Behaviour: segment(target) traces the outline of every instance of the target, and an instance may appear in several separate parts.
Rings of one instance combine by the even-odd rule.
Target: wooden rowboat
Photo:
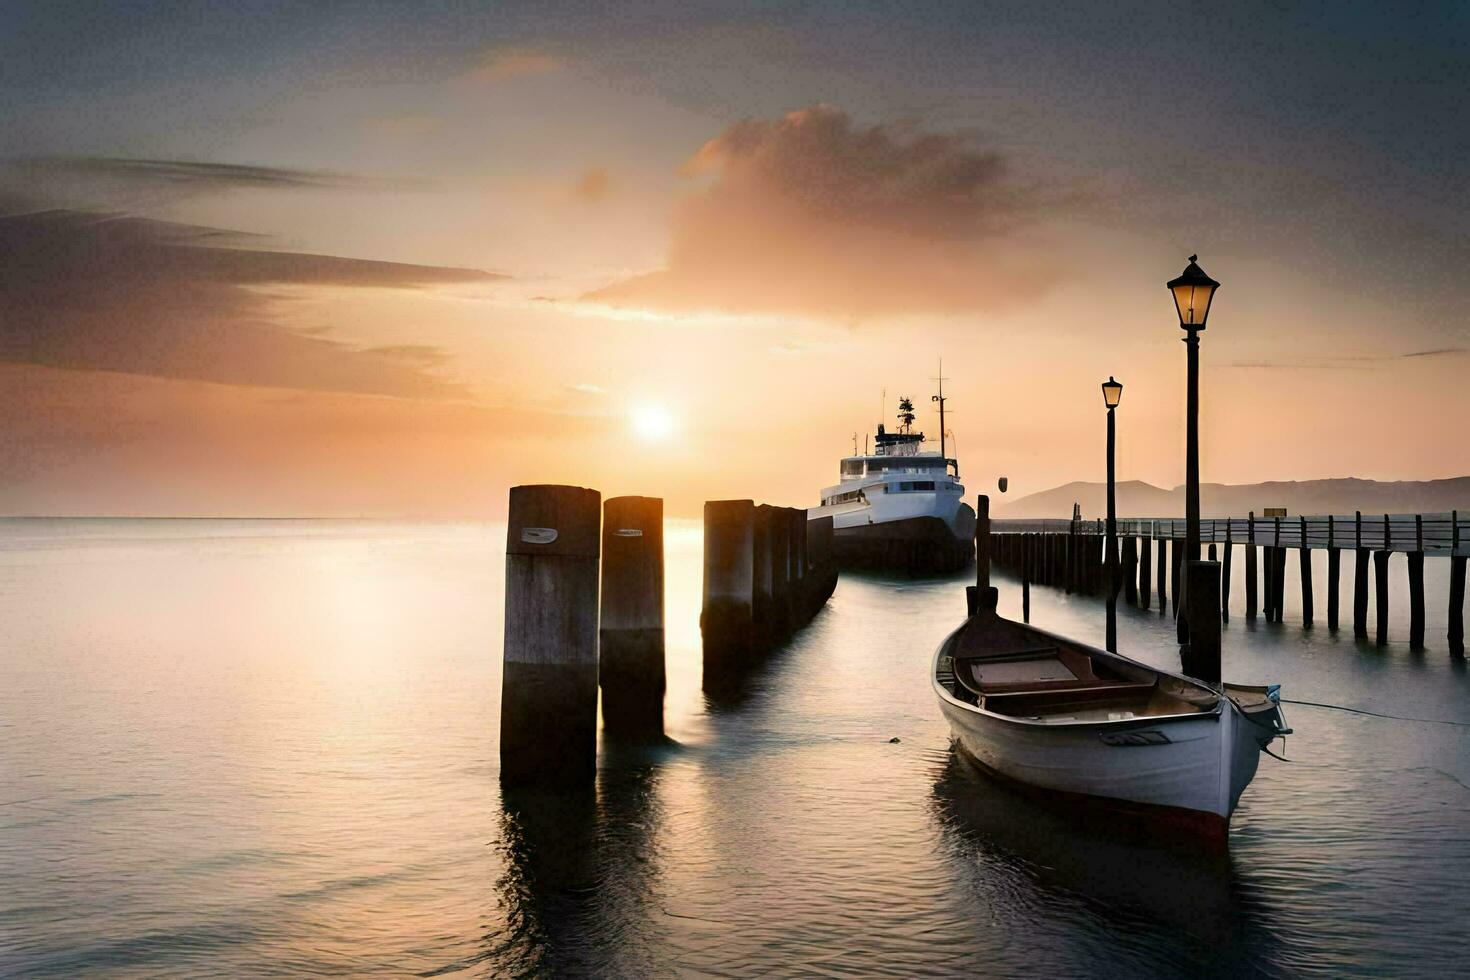
[[[1211,685],[1001,617],[994,609],[994,589],[983,589],[977,611],[938,646],[933,665],[933,686],[958,748],[993,774],[1047,792],[1106,801],[1120,809],[1188,827],[1223,846],[1233,810],[1256,772],[1260,755],[1275,738],[1288,734],[1275,686]]]

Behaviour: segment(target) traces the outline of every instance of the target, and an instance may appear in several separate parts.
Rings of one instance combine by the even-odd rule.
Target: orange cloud
[[[681,311],[718,310],[848,316],[971,311],[997,308],[1035,294],[1044,282],[1011,233],[1036,216],[1040,199],[1010,176],[1006,159],[959,134],[925,133],[883,125],[861,128],[837,108],[818,106],[791,113],[775,121],[746,119],[704,145],[682,168],[687,176],[709,179],[709,185],[683,202],[676,216],[666,269],[603,287],[586,298],[611,304]]]
[[[548,54],[520,49],[498,49],[490,51],[481,64],[465,76],[468,80],[488,84],[498,83],[514,78],[547,74],[558,70],[563,66],[560,60]]]

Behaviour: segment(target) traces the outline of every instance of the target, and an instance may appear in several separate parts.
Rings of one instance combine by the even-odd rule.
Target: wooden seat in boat
[[[954,662],[955,676],[963,686],[976,694],[1030,693],[1054,690],[1064,691],[1114,686],[1123,680],[1109,674],[1100,677],[1091,658],[1077,651],[1048,646],[973,658],[956,658]]]

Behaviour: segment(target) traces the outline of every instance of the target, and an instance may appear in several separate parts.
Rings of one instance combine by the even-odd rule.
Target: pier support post
[[[703,579],[703,609],[700,617],[705,675],[718,675],[746,666],[754,653],[753,584],[754,583],[754,504],[752,500],[707,501],[704,508],[704,579]],[[784,579],[787,556],[784,548],[778,553],[779,567],[773,571],[773,586],[785,584],[774,577],[774,572],[778,570]],[[777,520],[772,527],[783,532],[776,536],[785,543],[789,521]],[[776,606],[784,606],[790,591],[782,587]]]
[[[1301,583],[1303,629],[1312,630],[1314,623],[1314,607],[1312,561],[1312,550],[1304,545],[1299,550],[1299,568]]]
[[[1213,685],[1221,681],[1221,622],[1219,611],[1221,568],[1217,562],[1196,560],[1187,562],[1187,582],[1185,590],[1188,606],[1186,615],[1191,625],[1189,644],[1181,649],[1184,673]]]
[[[1256,546],[1252,543],[1246,543],[1244,550],[1246,563],[1245,568],[1246,605],[1245,614],[1248,621],[1256,619],[1258,612],[1258,559]]]
[[[1183,539],[1173,539],[1171,546],[1171,608],[1176,620],[1180,612],[1181,586],[1185,551]]]
[[[1378,550],[1373,553],[1375,580],[1376,630],[1376,644],[1382,646],[1388,642],[1389,582],[1388,571],[1391,552],[1384,550]]]
[[[1161,616],[1168,613],[1166,583],[1168,575],[1168,538],[1160,537],[1157,541],[1157,579],[1156,584],[1159,603],[1159,611]]]
[[[1150,538],[1140,537],[1138,541],[1139,551],[1139,563],[1137,587],[1139,607],[1144,610],[1150,609],[1152,584],[1151,577],[1151,563],[1152,543]]]
[[[1354,576],[1353,629],[1355,637],[1366,639],[1369,635],[1367,624],[1368,590],[1369,549],[1359,547],[1354,550]]]
[[[1327,573],[1328,597],[1328,627],[1330,631],[1335,632],[1339,629],[1339,599],[1341,560],[1340,548],[1330,547],[1328,551],[1328,569]]]
[[[526,485],[510,490],[506,566],[503,666],[500,723],[501,780],[509,785],[591,780],[595,778],[598,681],[598,603],[601,500],[598,491],[572,486]]]
[[[1410,626],[1410,649],[1421,652],[1424,648],[1425,620],[1424,571],[1424,554],[1421,550],[1407,553],[1407,563],[1411,619]]]
[[[1232,563],[1233,542],[1230,537],[1230,532],[1227,528],[1227,539],[1223,546],[1223,562],[1222,566],[1220,606],[1222,623],[1229,621],[1229,603],[1231,587]]]
[[[1275,550],[1276,560],[1276,569],[1274,575],[1274,585],[1275,589],[1274,606],[1275,622],[1279,623],[1283,622],[1284,610],[1284,594],[1286,574],[1288,548],[1278,546]]]
[[[662,734],[665,679],[663,501],[658,498],[627,496],[606,500],[603,519],[599,669],[604,729],[609,735],[630,738],[655,738]]]
[[[1121,571],[1124,601],[1130,605],[1136,605],[1138,601],[1137,567],[1139,559],[1137,548],[1137,539],[1130,534],[1122,538],[1123,567]]]
[[[1464,633],[1464,609],[1466,590],[1466,578],[1467,556],[1451,556],[1447,639],[1451,655],[1455,657],[1465,657]]]
[[[1022,549],[1023,555],[1021,575],[1022,585],[1022,604],[1023,622],[1029,623],[1030,615],[1030,588],[1033,571],[1033,534],[1027,533],[1022,536]]]
[[[1458,555],[1461,544],[1460,526],[1458,520],[1458,511],[1452,511],[1451,520],[1450,580],[1449,585],[1447,638],[1451,656],[1461,658],[1465,656],[1463,614],[1465,596],[1467,557]]]

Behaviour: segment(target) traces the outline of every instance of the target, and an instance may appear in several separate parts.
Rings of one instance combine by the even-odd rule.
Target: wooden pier
[[[1453,512],[1438,514],[1366,514],[1288,517],[1202,519],[1200,541],[1223,558],[1220,606],[1222,621],[1229,618],[1230,574],[1237,546],[1245,556],[1245,618],[1252,621],[1262,614],[1268,622],[1281,623],[1288,552],[1297,550],[1303,629],[1312,629],[1317,621],[1311,552],[1324,548],[1328,558],[1326,613],[1328,630],[1339,629],[1341,550],[1352,550],[1354,559],[1352,615],[1354,635],[1366,639],[1369,588],[1374,592],[1376,643],[1388,643],[1389,559],[1394,552],[1405,553],[1410,609],[1410,648],[1425,649],[1424,559],[1445,558],[1451,563],[1446,639],[1452,656],[1463,657],[1466,564],[1470,556],[1470,519]],[[1087,595],[1101,594],[1106,575],[1103,565],[1104,521],[996,520],[990,522],[990,553],[995,562],[1022,575],[1024,595],[1033,582]],[[1182,519],[1121,519],[1116,522],[1127,602],[1145,610],[1152,606],[1150,556],[1155,550],[1159,614],[1176,613],[1183,567],[1201,556],[1184,554],[1185,523]]]

